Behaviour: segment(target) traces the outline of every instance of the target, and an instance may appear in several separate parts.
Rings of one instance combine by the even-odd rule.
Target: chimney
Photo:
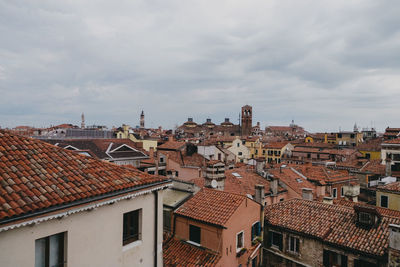
[[[210,117],[209,119],[208,117],[206,120],[207,123],[210,123],[211,121]]]
[[[256,173],[260,174],[261,176],[263,171],[264,170],[265,164],[265,159],[263,158],[257,158],[256,161]]]
[[[188,118],[188,122],[193,122],[193,118]]]
[[[332,205],[333,203],[333,198],[331,197],[325,196],[323,199],[323,203],[329,204]]]
[[[354,202],[358,202],[358,196],[360,193],[360,185],[358,184],[347,184],[349,185],[344,185],[343,188],[344,193],[345,197],[346,200]]]
[[[225,118],[225,123],[229,123],[229,118]]]
[[[220,162],[212,163],[208,163],[206,167],[205,182],[204,186],[218,190],[224,191],[225,179],[226,179],[225,172],[225,164],[219,161]]]
[[[149,150],[149,155],[150,159],[153,159],[154,157],[154,147],[150,147]]]
[[[257,122],[257,126],[260,127],[260,122]]]
[[[389,266],[399,266],[395,264],[397,263],[398,264],[400,256],[400,225],[393,224],[389,224],[389,237],[388,260]]]
[[[273,196],[276,196],[278,192],[278,179],[276,178],[272,178],[271,182],[270,183],[270,188]]]
[[[385,161],[386,161],[386,167],[385,174],[386,176],[390,176],[392,175],[391,168],[391,154],[388,154]]]
[[[304,200],[308,200],[312,201],[313,199],[313,194],[312,189],[308,188],[302,188],[302,197]]]
[[[263,206],[265,205],[265,186],[263,185],[258,184],[256,185],[255,186],[255,201]]]

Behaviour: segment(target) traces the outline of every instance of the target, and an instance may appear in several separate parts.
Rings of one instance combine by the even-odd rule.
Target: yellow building
[[[249,137],[245,139],[245,146],[249,149],[250,153],[250,158],[255,158],[259,157],[260,147],[261,149],[261,143],[258,137]]]
[[[286,152],[290,152],[294,147],[294,146],[287,142],[272,142],[262,147],[261,156],[265,158],[268,163],[281,163],[282,157]]]
[[[158,143],[156,139],[148,138],[141,139],[137,134],[136,136],[132,130],[131,130],[129,125],[123,125],[121,130],[116,133],[117,138],[122,139],[129,139],[137,143],[142,143],[142,148],[149,152],[150,148],[154,148],[155,151]]]
[[[397,210],[400,211],[400,182],[395,182],[382,186],[378,187],[377,191],[376,192],[376,206],[388,208],[393,210]]]

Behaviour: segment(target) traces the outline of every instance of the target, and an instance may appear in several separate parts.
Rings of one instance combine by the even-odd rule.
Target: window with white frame
[[[300,242],[299,238],[295,237],[290,235],[289,237],[288,248],[289,251],[295,253],[299,253],[299,246]]]
[[[35,240],[35,267],[47,267],[54,266],[61,267],[65,266],[66,262],[65,251],[66,247],[66,232],[57,234],[38,239]]]
[[[240,231],[242,232],[237,233],[236,240],[236,250],[239,251],[244,247],[244,231]]]

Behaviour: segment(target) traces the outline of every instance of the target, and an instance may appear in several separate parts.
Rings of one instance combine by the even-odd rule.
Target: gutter
[[[35,224],[40,222],[62,217],[82,211],[87,210],[91,210],[98,207],[108,204],[112,204],[121,200],[125,199],[129,199],[156,190],[160,190],[170,186],[172,186],[169,180],[153,183],[132,188],[129,188],[100,195],[76,201],[71,203],[67,203],[63,205],[50,207],[46,209],[16,217],[5,219],[0,221],[0,226],[5,224],[12,223],[16,224],[5,226],[0,228],[0,232],[27,225]],[[125,193],[133,193],[136,192],[135,194],[131,194],[99,203],[69,211],[31,220],[25,222],[15,223],[20,220],[27,219],[40,215],[43,215],[48,213],[62,210],[67,208],[71,208],[76,206],[85,204],[89,204],[89,203],[124,194]],[[143,192],[137,192],[144,189],[151,189]],[[151,187],[156,187],[152,189]]]
[[[155,201],[154,203],[155,205],[154,210],[155,214],[154,225],[154,266],[157,267],[158,265],[158,226],[158,191],[153,191]]]

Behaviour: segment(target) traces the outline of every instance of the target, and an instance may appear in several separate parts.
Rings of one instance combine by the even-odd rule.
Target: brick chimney
[[[255,201],[263,206],[265,205],[265,186],[263,185],[258,184],[256,185],[255,186]]]
[[[388,266],[392,267],[393,266],[399,266],[400,258],[400,225],[390,224],[389,225],[389,237],[388,262]]]
[[[256,161],[256,173],[257,173],[262,176],[263,176],[262,173],[264,171],[265,163],[265,159],[263,158],[257,158]]]
[[[205,187],[207,187],[223,191],[224,189],[224,185],[226,177],[225,174],[225,164],[219,161],[214,160],[207,163],[206,170],[206,174],[204,178],[205,180]]]
[[[302,197],[304,200],[308,200],[312,201],[313,199],[313,193],[312,189],[308,188],[302,188]]]
[[[149,150],[149,155],[150,159],[154,159],[154,147],[150,147]]]

